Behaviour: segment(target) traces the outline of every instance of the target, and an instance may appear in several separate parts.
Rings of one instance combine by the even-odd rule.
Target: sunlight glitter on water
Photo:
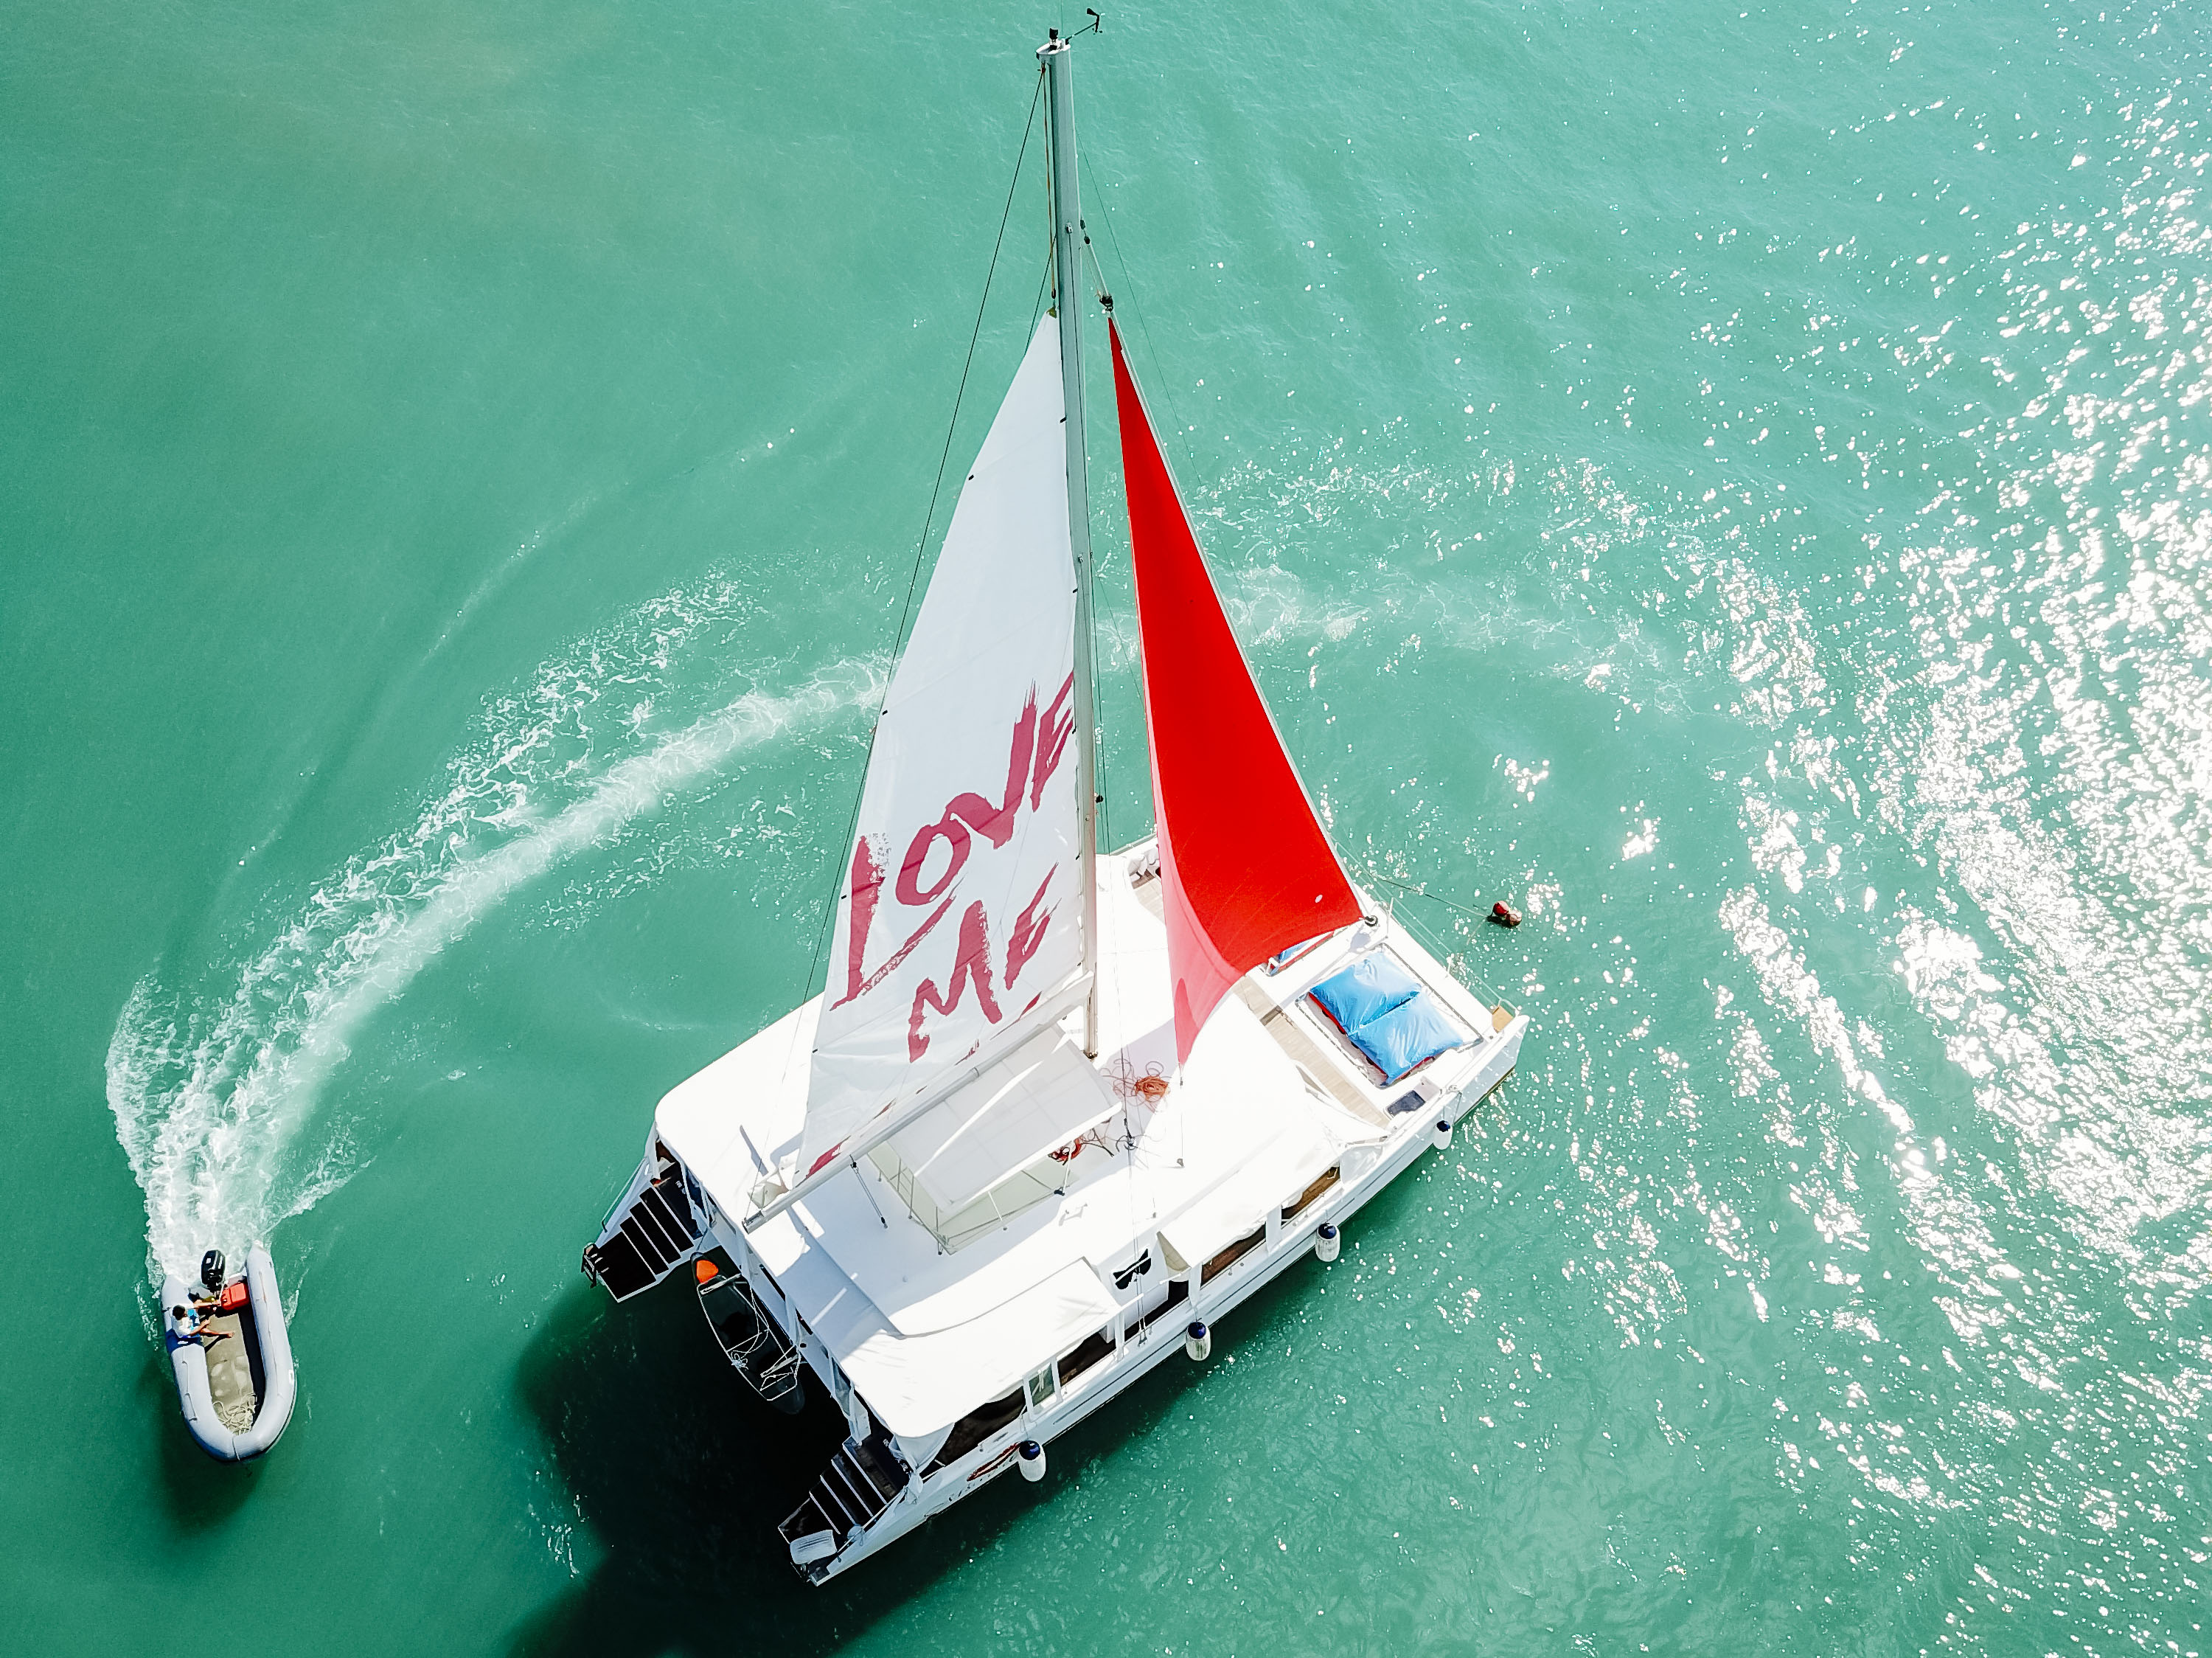
[[[208,1579],[296,1557],[307,1568],[228,1611],[243,1643],[374,1649],[397,1604],[449,1650],[2203,1650],[2212,1071],[2212,241],[2204,226],[2203,26],[2186,7],[1547,7],[1456,15],[1152,8],[1083,38],[1087,213],[1226,604],[1338,845],[1459,968],[1532,1016],[1520,1074],[1457,1137],[1220,1332],[1214,1362],[1158,1378],[1054,1450],[1050,1483],[994,1490],[811,1599],[793,1584],[771,1529],[844,1429],[747,1417],[684,1290],[607,1310],[576,1281],[575,1250],[632,1166],[653,1095],[789,1004],[858,765],[859,710],[784,704],[879,643],[899,587],[1030,84],[1027,30],[991,13],[873,33],[804,9],[731,20],[678,3],[646,11],[420,19],[210,9],[24,15],[0,188],[24,232],[0,246],[23,420],[1,423],[21,545],[1,611],[33,808],[10,820],[27,948],[6,981],[55,1136],[97,1179],[26,1217],[112,1286],[137,1282],[143,1223],[167,1125],[178,1192],[212,1168],[244,1230],[356,1177],[278,1229],[283,1256],[369,1283],[400,1260],[435,1320],[404,1375],[382,1328],[311,1288],[300,1311],[313,1405],[256,1489],[216,1503],[169,1465],[143,1332],[71,1321],[83,1398],[52,1395],[9,1447],[33,1495],[11,1598],[44,1650],[112,1650]],[[1149,826],[1117,488],[1101,409],[1095,470],[1110,827]],[[109,1038],[144,1073],[112,1112],[73,1102]],[[160,810],[142,824],[83,778],[92,755]],[[742,704],[786,731],[716,759]],[[263,1182],[252,1152],[284,1109],[303,1112]],[[452,1170],[501,1171],[455,1203]]]

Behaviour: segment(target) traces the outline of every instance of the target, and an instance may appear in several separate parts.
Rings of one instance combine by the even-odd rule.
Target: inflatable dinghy
[[[227,1276],[222,1252],[210,1249],[202,1261],[200,1284],[189,1286],[173,1276],[163,1285],[164,1334],[186,1424],[203,1449],[219,1460],[242,1461],[259,1456],[274,1445],[289,1422],[295,1395],[295,1368],[272,1261],[265,1245],[255,1243],[248,1252],[244,1273]]]

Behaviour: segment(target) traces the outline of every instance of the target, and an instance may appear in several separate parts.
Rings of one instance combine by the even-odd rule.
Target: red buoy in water
[[[1494,901],[1489,919],[1495,924],[1509,928],[1519,926],[1522,918],[1521,913],[1503,901]]]

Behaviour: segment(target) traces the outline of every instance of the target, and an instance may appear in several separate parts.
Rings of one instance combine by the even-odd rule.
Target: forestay
[[[1062,1002],[1085,961],[1077,855],[1079,831],[1073,680],[1076,600],[1065,471],[1062,377],[1055,323],[1048,317],[1038,329],[962,491],[945,543],[878,724],[834,932],[796,1177],[817,1172],[886,1114],[920,1100],[1041,1003]]]

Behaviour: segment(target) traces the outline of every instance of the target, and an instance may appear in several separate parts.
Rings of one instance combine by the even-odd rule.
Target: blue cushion
[[[1439,1000],[1423,991],[1350,1033],[1352,1041],[1384,1075],[1388,1083],[1395,1083],[1414,1069],[1439,1054],[1466,1045],[1469,1038],[1453,1023]]]
[[[1281,950],[1270,958],[1265,965],[1266,970],[1271,976],[1281,972],[1327,940],[1331,935],[1322,934]]]
[[[1413,998],[1421,990],[1419,982],[1380,951],[1368,954],[1316,985],[1310,994],[1347,1034]]]

